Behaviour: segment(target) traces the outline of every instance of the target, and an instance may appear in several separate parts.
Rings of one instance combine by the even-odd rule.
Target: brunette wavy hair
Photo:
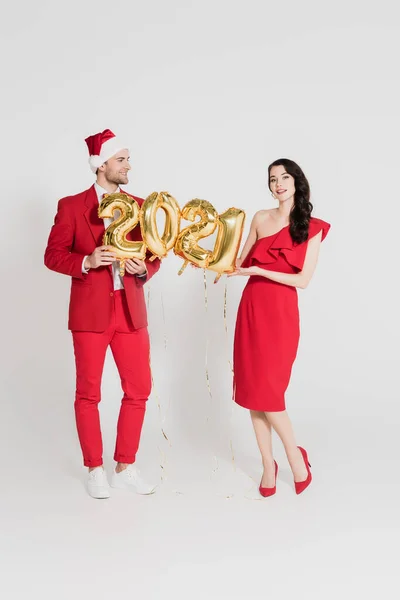
[[[270,179],[270,172],[273,166],[283,166],[288,174],[294,178],[295,186],[294,203],[290,215],[290,220],[289,231],[294,242],[299,243],[305,242],[308,238],[309,224],[313,207],[310,201],[310,187],[307,179],[300,166],[290,159],[283,158],[275,161],[268,166],[268,186]]]

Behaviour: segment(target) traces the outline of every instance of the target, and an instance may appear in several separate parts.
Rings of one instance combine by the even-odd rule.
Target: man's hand
[[[84,269],[95,269],[101,266],[107,266],[112,264],[117,259],[116,255],[113,251],[112,246],[100,246],[95,249],[93,253],[86,258],[84,265]]]
[[[147,269],[144,261],[143,261],[139,259],[128,259],[125,263],[125,268],[127,272],[133,275],[143,275],[147,273]]]

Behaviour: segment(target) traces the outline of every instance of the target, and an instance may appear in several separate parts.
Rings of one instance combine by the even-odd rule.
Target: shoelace
[[[104,472],[100,470],[96,469],[95,469],[90,472],[89,476],[91,479],[96,481],[103,478],[104,474]]]
[[[129,479],[135,479],[135,481],[138,477],[139,473],[137,470],[133,470],[128,467],[127,466],[126,472],[127,470],[127,475]]]

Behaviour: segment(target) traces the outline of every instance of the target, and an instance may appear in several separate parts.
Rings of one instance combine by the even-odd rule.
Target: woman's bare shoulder
[[[256,212],[253,218],[254,222],[258,222],[262,221],[264,222],[270,219],[274,213],[275,209],[263,209]]]

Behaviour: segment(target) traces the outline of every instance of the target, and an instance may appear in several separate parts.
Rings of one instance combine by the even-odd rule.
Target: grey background
[[[2,227],[1,296],[2,326],[1,363],[2,551],[7,572],[1,583],[9,598],[87,596],[108,597],[112,592],[137,593],[146,598],[199,598],[288,597],[295,589],[301,598],[331,598],[384,593],[386,598],[397,598],[394,579],[395,544],[399,529],[398,506],[398,249],[399,27],[397,3],[325,2],[278,3],[257,1],[47,2],[8,4],[1,24],[2,90],[1,101]],[[87,189],[93,182],[83,138],[107,127],[131,143],[132,168],[129,191],[145,197],[155,190],[169,190],[182,206],[195,196],[209,200],[221,212],[234,205],[247,211],[246,234],[254,211],[273,205],[267,187],[267,164],[282,155],[297,160],[310,180],[315,215],[333,224],[323,245],[316,273],[308,289],[300,292],[302,340],[287,399],[299,442],[309,450],[315,482],[304,496],[296,498],[281,446],[275,446],[282,473],[277,495],[270,502],[256,501],[260,463],[247,412],[232,405],[230,364],[236,311],[245,280],[237,278],[213,285],[214,273],[207,273],[207,310],[202,272],[190,268],[178,278],[181,261],[171,254],[147,289],[154,383],[138,462],[147,478],[162,479],[157,495],[149,499],[115,494],[108,503],[97,503],[85,495],[80,455],[73,418],[74,368],[70,333],[66,330],[69,280],[44,269],[43,254],[58,198]],[[110,470],[115,426],[121,394],[116,370],[110,356],[105,368],[101,409],[107,466]],[[224,323],[225,290],[228,316]]]

